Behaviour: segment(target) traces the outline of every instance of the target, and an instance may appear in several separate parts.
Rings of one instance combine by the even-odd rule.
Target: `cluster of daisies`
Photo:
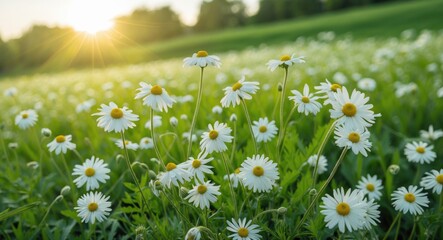
[[[366,157],[371,147],[369,128],[374,124],[376,117],[381,116],[372,111],[373,104],[368,104],[370,98],[356,89],[350,92],[342,85],[326,81],[314,87],[318,92],[312,92],[308,84],[303,85],[303,91],[291,90],[292,96],[287,97],[294,103],[293,109],[299,113],[306,115],[319,113],[323,106],[330,105],[329,115],[333,121],[335,144],[345,152],[350,149],[355,154],[361,154]],[[187,184],[193,185],[183,199],[202,210],[209,209],[218,199],[221,194],[219,185],[207,177],[214,174],[211,163],[214,159],[213,153],[220,153],[221,158],[228,149],[227,145],[233,141],[232,130],[227,123],[217,121],[208,125],[208,129],[200,135],[199,154],[188,153],[188,159],[179,163],[165,162],[157,155],[162,170],[148,183],[153,193],[158,197],[165,190]],[[327,194],[322,199],[321,212],[325,217],[326,226],[331,229],[337,227],[340,232],[369,229],[378,224],[380,214],[378,201],[381,197],[382,183],[378,177],[369,174],[360,180],[354,190],[334,189],[332,195]],[[97,116],[97,126],[108,132],[121,133],[122,139],[115,139],[115,145],[124,150],[155,149],[157,154],[155,128],[161,124],[161,117],[153,113],[166,112],[176,102],[161,85],[140,82],[135,99],[142,99],[143,105],[151,109],[151,119],[144,126],[150,129],[152,136],[142,138],[138,144],[125,139],[124,132],[136,126],[139,116],[126,106],[120,107],[114,102],[100,105],[99,112],[91,115]],[[85,185],[88,192],[78,199],[76,209],[83,222],[92,223],[104,221],[111,212],[109,197],[96,190],[109,179],[110,170],[104,160],[93,156],[80,165],[76,165],[72,174],[77,177],[73,182],[79,189]],[[277,162],[262,154],[256,153],[245,158],[241,165],[231,172],[226,166],[224,178],[231,188],[237,188],[240,184],[253,193],[270,192],[277,184],[279,177]],[[247,81],[243,75],[237,82],[223,89],[224,97],[219,101],[222,107],[227,108],[242,105],[248,118],[246,103],[260,89],[259,82]],[[422,189],[414,186],[400,188],[392,194],[393,204],[396,210],[413,214],[421,214],[429,201]],[[434,161],[436,156],[430,143],[443,136],[443,131],[435,130],[431,126],[428,131],[421,131],[423,141],[407,143],[405,151],[408,161],[422,164]],[[249,239],[253,240],[262,238],[259,226],[246,218],[227,220],[227,229],[232,239]],[[265,116],[249,123],[252,137],[257,142],[271,142],[279,132],[275,122]],[[209,66],[221,67],[221,63],[219,58],[204,51],[199,51],[191,57],[183,59],[184,66],[196,66],[202,69]],[[59,135],[46,145],[51,153],[63,154],[76,148],[71,135]],[[442,192],[443,178],[443,169],[429,171],[420,183],[421,186],[438,194]],[[280,67],[287,70],[292,65],[306,62],[303,57],[284,55],[278,60],[271,60],[266,64],[272,72]],[[35,110],[30,109],[20,112],[15,119],[15,124],[22,129],[30,128],[39,120]],[[305,163],[315,169],[317,175],[327,172],[328,162],[324,155],[317,154],[309,157]],[[194,227],[189,230],[184,239],[201,239],[201,227]],[[80,112],[90,108],[95,102],[87,101],[77,110]],[[190,131],[186,133],[190,140],[189,145],[198,138]],[[172,126],[176,125],[178,120],[174,117],[169,120]]]

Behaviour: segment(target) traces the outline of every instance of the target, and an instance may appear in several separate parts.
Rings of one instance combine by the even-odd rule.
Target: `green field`
[[[122,52],[123,61],[128,61],[133,63],[156,59],[161,59],[188,56],[189,50],[198,49],[206,49],[212,52],[222,52],[243,49],[247,47],[256,47],[262,44],[271,45],[289,43],[300,37],[316,37],[319,32],[332,31],[339,35],[350,35],[358,40],[370,37],[383,38],[396,37],[403,31],[407,29],[420,29],[439,30],[443,28],[441,18],[443,2],[438,0],[427,0],[425,1],[414,1],[380,5],[347,10],[283,22],[233,29],[207,34],[201,34],[178,38],[168,41],[130,48]]]
[[[260,229],[261,239],[361,239],[365,238],[438,239],[443,238],[443,193],[436,194],[430,189],[423,190],[429,201],[423,212],[415,216],[410,213],[400,214],[393,206],[392,193],[401,187],[419,186],[426,172],[442,169],[443,139],[439,138],[431,140],[422,137],[419,130],[443,129],[443,34],[436,19],[428,17],[428,23],[412,20],[403,27],[390,28],[382,16],[409,16],[414,20],[424,15],[420,10],[433,6],[427,17],[439,12],[442,1],[421,1],[397,4],[399,11],[394,11],[396,5],[371,8],[292,22],[188,38],[156,45],[157,55],[174,58],[147,63],[96,69],[68,70],[64,72],[5,77],[0,82],[0,158],[3,162],[0,166],[0,239],[183,239],[191,227],[199,227],[203,239],[228,239],[233,232],[229,231],[227,221],[247,218]],[[189,131],[198,95],[200,67],[183,67],[183,57],[202,49],[220,53],[222,68],[208,67],[204,69],[201,106],[194,131],[198,140],[192,144],[191,157],[196,157],[201,151],[199,144],[202,135],[217,121],[227,124],[232,130],[233,141],[227,144],[228,149],[222,153],[210,153],[213,174],[205,174],[205,178],[220,187],[220,196],[204,210],[194,206],[186,197],[197,183],[192,179],[178,186],[149,185],[150,180],[156,181],[168,163],[180,164],[187,160],[188,140],[182,135]],[[347,88],[350,93],[354,88],[368,96],[373,112],[382,114],[369,129],[371,146],[367,157],[348,150],[334,175],[333,168],[345,148],[337,146],[334,133],[326,139],[327,132],[334,122],[330,114],[331,105],[324,104],[317,115],[296,112],[291,114],[295,103],[287,98],[294,95],[289,90],[302,91],[305,83],[316,96],[322,95],[313,89],[326,79]],[[369,229],[340,232],[337,227],[327,228],[325,216],[320,212],[324,196],[339,188],[356,189],[359,181],[369,174],[382,180],[381,199],[374,202],[379,206],[378,222]],[[145,125],[151,118],[151,109],[135,98],[140,82],[161,85],[177,101],[168,112],[154,112],[163,119],[154,132],[159,153],[152,149],[122,150],[114,142],[122,138],[120,134],[106,132],[96,124],[100,105],[115,102],[119,107],[126,106],[139,116],[135,127],[124,132],[125,139],[137,143],[144,137],[151,137],[152,133]],[[109,197],[111,211],[104,221],[93,224],[82,222],[76,210],[78,199],[88,192],[84,186],[78,188],[73,182],[73,168],[93,156],[103,159],[110,169],[109,179],[95,190]],[[274,121],[281,132],[279,85],[283,82],[284,69],[269,70],[265,64],[270,60],[293,54],[305,57],[306,63],[289,66],[282,122],[288,122],[281,154],[277,146],[277,135],[268,143],[258,143],[255,150],[248,123],[248,115],[253,122],[264,117]],[[265,155],[278,165],[279,178],[270,192],[258,193],[243,185],[231,190],[231,183],[224,178],[256,153]],[[258,81],[260,89],[246,103],[247,115],[241,106],[222,108],[221,113],[213,110],[224,96],[224,87],[230,89],[244,75],[247,81]],[[404,151],[408,143],[423,141],[434,148],[425,150],[437,154],[428,164],[410,162]],[[343,29],[324,24],[332,19],[352,19],[363,12],[381,21],[359,32],[358,21],[345,21],[354,29],[351,36]],[[314,180],[311,168],[304,163],[324,146],[322,153],[328,160],[327,171]],[[61,135],[71,135],[76,148],[59,155],[49,151],[47,145]],[[26,109],[35,109],[39,120],[29,129],[20,129],[14,121]],[[152,48],[142,48],[129,54],[141,56]],[[84,101],[93,101],[92,107],[79,109]],[[51,129],[52,136],[42,135],[43,128]],[[179,121],[176,126],[169,123],[173,116]],[[303,28],[303,21],[312,23],[311,28]],[[376,84],[374,88],[367,87],[364,81]],[[71,188],[69,192],[60,192],[66,185]],[[306,213],[311,202],[315,210]],[[236,114],[238,120],[230,121],[232,114]],[[219,48],[221,42],[231,49]],[[133,172],[141,184],[135,184]],[[438,177],[433,182],[443,185]],[[329,175],[332,181],[326,185]],[[160,189],[159,196],[154,195]]]

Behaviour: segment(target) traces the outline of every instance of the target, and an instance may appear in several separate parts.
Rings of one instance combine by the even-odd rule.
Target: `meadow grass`
[[[235,143],[228,144],[228,152],[211,154],[214,174],[205,176],[221,187],[219,199],[207,210],[200,210],[184,199],[194,182],[188,182],[178,187],[165,188],[158,198],[147,183],[163,170],[153,149],[129,151],[129,157],[149,206],[142,209],[142,196],[134,182],[124,161],[124,152],[115,145],[114,140],[119,139],[121,134],[105,132],[97,126],[95,114],[100,104],[112,102],[128,107],[141,117],[135,128],[125,131],[126,139],[138,143],[142,137],[151,137],[151,131],[144,127],[150,116],[150,109],[134,98],[140,81],[161,85],[178,100],[190,95],[194,100],[190,102],[179,101],[166,113],[155,113],[162,117],[162,126],[154,129],[159,137],[157,144],[164,163],[171,162],[178,164],[186,160],[187,139],[181,135],[189,130],[200,76],[199,68],[183,68],[182,59],[177,59],[102,69],[70,71],[54,74],[45,74],[7,78],[0,82],[1,91],[14,87],[18,92],[12,96],[1,95],[1,166],[0,235],[2,239],[87,239],[137,238],[142,239],[183,239],[190,227],[203,226],[209,230],[203,230],[204,239],[226,239],[230,234],[226,229],[226,221],[236,216],[253,220],[261,230],[260,234],[264,239],[325,238],[383,238],[397,214],[391,203],[391,193],[400,186],[418,185],[422,175],[432,169],[441,170],[442,139],[432,142],[438,159],[428,165],[408,162],[404,153],[405,144],[420,138],[419,132],[433,125],[435,129],[441,129],[443,73],[443,36],[440,32],[407,30],[397,37],[386,39],[354,39],[350,36],[337,38],[329,33],[320,38],[302,37],[285,45],[265,46],[220,54],[222,68],[205,68],[202,105],[197,119],[195,132],[199,142],[202,132],[208,131],[207,125],[218,121],[227,123],[235,135]],[[310,168],[304,164],[309,157],[317,152],[332,122],[327,105],[315,116],[295,113],[289,121],[281,158],[276,151],[276,137],[271,142],[258,144],[259,154],[264,154],[277,163],[280,176],[276,186],[270,192],[258,194],[243,187],[235,188],[236,202],[224,177],[226,172],[222,159],[227,157],[229,171],[233,172],[244,160],[255,153],[245,115],[240,106],[226,108],[220,113],[213,113],[212,108],[219,105],[223,95],[222,89],[233,84],[245,75],[247,80],[260,82],[260,90],[246,103],[252,121],[264,116],[279,122],[278,85],[283,79],[284,70],[269,71],[265,65],[268,60],[292,53],[305,57],[306,63],[289,67],[287,90],[301,90],[306,82],[312,90],[327,78],[332,82],[338,82],[350,90],[357,88],[369,96],[374,112],[382,115],[370,129],[372,146],[368,158],[349,152],[323,195],[339,187],[355,189],[361,177],[370,174],[382,179],[384,187],[380,201],[380,223],[371,229],[343,233],[325,227],[324,217],[318,210],[319,201],[300,229],[295,229],[316,193],[310,189],[313,182]],[[97,190],[110,197],[112,212],[104,222],[93,224],[82,223],[75,210],[78,198],[86,192],[84,187],[78,188],[73,184],[71,175],[73,167],[94,155],[105,160],[111,170],[110,179]],[[397,234],[403,239],[412,236],[419,238],[439,238],[443,236],[441,196],[427,191],[430,203],[422,216],[404,215],[388,236],[392,238]],[[49,152],[46,145],[59,134],[72,136],[77,149],[62,156]],[[329,161],[327,173],[319,175],[315,186],[317,191],[326,180],[342,150],[330,138],[326,143],[323,153]],[[38,122],[31,129],[21,130],[14,123],[15,116],[24,109],[35,109],[39,116]],[[365,78],[373,78],[377,84],[374,90],[362,90],[358,82]],[[76,112],[77,104],[93,98],[96,104],[89,110]],[[286,98],[284,114],[287,117],[294,103]],[[42,137],[41,128],[50,128],[52,137]],[[196,157],[200,151],[197,141],[193,146],[191,156]],[[391,164],[399,165],[399,172],[393,175],[389,170]],[[179,120],[176,128],[172,127],[168,120],[174,116]],[[71,187],[70,193],[59,193],[66,185]],[[236,114],[237,121],[229,121],[231,114]],[[39,167],[33,169],[31,162],[37,162]],[[68,173],[62,161],[66,161]]]

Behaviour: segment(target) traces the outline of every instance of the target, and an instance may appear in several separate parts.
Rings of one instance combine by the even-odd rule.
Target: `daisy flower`
[[[249,189],[253,189],[253,192],[269,192],[276,183],[274,182],[279,179],[279,174],[277,164],[268,158],[263,155],[255,155],[251,157],[253,158],[248,158],[241,164],[239,176],[242,180],[244,185]]]
[[[139,148],[142,149],[153,149],[154,145],[152,139],[148,137],[145,137],[141,139],[139,144]]]
[[[296,90],[294,90],[290,91],[295,95],[288,98],[292,100],[298,105],[297,110],[299,113],[303,113],[307,116],[310,112],[314,115],[315,115],[319,112],[322,106],[317,100],[319,98],[310,93],[309,92],[309,87],[306,83],[303,90],[303,94]]]
[[[414,142],[406,144],[406,148],[405,148],[404,152],[409,162],[413,162],[422,164],[425,163],[429,163],[434,161],[436,157],[436,153],[432,151],[433,147],[433,145],[428,145],[430,144],[421,141],[419,142],[415,142],[414,140]]]
[[[274,120],[270,122],[269,122],[267,117],[263,118],[259,118],[259,121],[253,121],[253,124],[252,129],[257,142],[266,142],[270,141],[274,138],[277,133],[278,129],[275,124]]]
[[[370,151],[370,147],[373,145],[368,141],[370,134],[364,127],[364,130],[354,129],[349,126],[343,125],[345,126],[337,126],[335,130],[335,135],[336,133],[335,139],[336,139],[335,143],[340,147],[347,147],[351,149],[356,155],[360,152],[363,156],[367,157],[367,151]]]
[[[216,186],[209,181],[203,183],[195,185],[189,192],[187,196],[186,195],[185,200],[188,200],[191,204],[192,202],[195,207],[198,207],[202,209],[210,207],[210,203],[214,203],[217,199],[217,195],[221,194],[219,190],[221,186]]]
[[[136,143],[134,143],[128,140],[125,140],[124,144],[123,143],[122,139],[116,139],[115,142],[116,146],[117,146],[122,149],[124,149],[124,146],[125,145],[127,149],[133,150],[137,150],[139,147],[140,146]]]
[[[428,129],[428,131],[424,130],[420,130],[420,134],[421,138],[426,139],[424,140],[432,141],[437,140],[437,139],[442,137],[443,135],[443,131],[439,129],[434,131],[433,125],[430,125]]]
[[[136,94],[135,99],[140,99],[141,97],[143,101],[143,105],[145,105],[157,111],[163,111],[167,112],[168,111],[168,107],[172,109],[172,105],[175,101],[175,100],[171,98],[168,94],[166,90],[158,85],[154,85],[148,84],[144,82],[140,82],[139,85],[142,87],[137,89],[138,93]]]
[[[379,206],[379,204],[375,203],[373,198],[367,202],[366,214],[365,217],[365,221],[363,225],[364,228],[368,230],[369,230],[374,226],[375,226],[380,222],[379,217],[380,219],[380,211],[378,210]]]
[[[227,148],[225,144],[227,142],[231,142],[231,141],[233,137],[229,135],[232,131],[231,128],[227,127],[227,123],[220,123],[216,121],[213,126],[209,123],[208,127],[210,131],[208,132],[204,132],[202,135],[202,139],[200,143],[200,146],[201,150],[206,152],[209,154],[215,151],[216,152],[221,152],[227,150]]]
[[[153,123],[154,121],[153,127],[156,128],[162,126],[162,117],[157,115],[154,115],[153,118]],[[151,120],[148,120],[145,125],[145,128],[149,128],[147,129],[151,130]]]
[[[189,230],[185,236],[185,240],[199,240],[201,239],[201,235],[200,231],[198,227],[194,227],[190,229]]]
[[[227,226],[227,230],[233,233],[227,237],[234,239],[232,240],[257,240],[263,238],[261,237],[263,236],[259,235],[260,230],[258,225],[254,224],[251,225],[252,221],[253,220],[249,220],[247,223],[245,217],[243,220],[239,219],[236,221],[232,218],[231,221],[227,221],[228,227]]]
[[[11,97],[15,96],[17,93],[17,88],[13,87],[12,87],[5,89],[3,93],[5,95],[3,96]]]
[[[331,118],[336,119],[338,124],[348,125],[353,128],[359,129],[363,129],[372,126],[375,120],[375,116],[376,117],[382,116],[380,114],[376,114],[370,109],[374,106],[371,104],[367,104],[369,97],[365,97],[363,93],[354,89],[350,97],[347,90],[344,86],[342,89],[337,89],[337,93],[334,93],[335,101],[331,101],[333,109],[330,109]]]
[[[426,172],[425,174],[426,176],[421,179],[420,185],[426,189],[432,189],[432,192],[437,194],[441,194],[443,185],[443,169],[440,169],[440,171],[434,170],[429,171],[431,172]]]
[[[132,128],[136,125],[132,121],[138,121],[139,119],[138,115],[132,113],[132,110],[128,109],[127,107],[119,108],[114,102],[110,102],[109,105],[101,104],[100,112],[91,115],[101,116],[97,120],[97,126],[103,128],[107,132],[115,131],[116,132],[122,132],[128,128]]]
[[[196,53],[193,54],[192,57],[186,57],[183,61],[183,66],[198,66],[202,68],[206,67],[207,66],[214,66],[218,68],[221,66],[220,58],[218,56],[212,55],[208,55],[208,51],[201,50]]]
[[[104,183],[110,178],[108,174],[110,171],[107,164],[101,159],[92,156],[91,158],[86,160],[82,165],[75,165],[74,171],[73,171],[72,175],[76,175],[80,176],[73,181],[77,186],[79,188],[83,186],[86,182],[86,191],[93,190],[99,188],[99,182]]]
[[[204,175],[205,173],[209,174],[213,174],[212,169],[211,171],[212,166],[207,165],[209,162],[213,160],[212,156],[207,158],[208,153],[204,152],[200,152],[197,158],[190,157],[189,160],[183,163],[183,167],[189,172],[191,176],[193,176],[198,180],[201,182],[204,182]]]
[[[324,83],[320,83],[320,86],[316,86],[314,87],[319,93],[323,93],[327,99],[324,103],[325,104],[331,104],[331,102],[335,101],[335,97],[334,93],[338,92],[337,91],[337,89],[341,89],[341,85],[334,83],[329,82],[326,78]]]
[[[31,109],[26,110],[22,111],[15,117],[15,124],[21,129],[26,129],[31,127],[34,126],[38,119],[38,116],[35,110]]]
[[[239,176],[240,170],[240,168],[236,168],[233,173],[232,173],[228,176],[229,175],[225,175],[224,178],[225,181],[229,181],[230,178],[230,180],[233,188],[237,188],[239,183],[241,183],[242,180],[241,179]]]
[[[366,91],[373,91],[376,87],[376,81],[374,79],[370,78],[362,78],[364,79],[360,79],[357,84],[359,89]]]
[[[171,182],[174,186],[178,186],[180,182],[181,184],[185,182],[190,180],[190,176],[188,171],[184,168],[182,164],[176,165],[175,163],[169,162],[166,166],[166,172],[161,173],[158,177],[161,183],[169,188],[170,188]]]
[[[381,191],[383,189],[382,180],[378,179],[376,175],[372,176],[368,174],[366,178],[363,176],[361,180],[358,183],[357,188],[361,190],[362,192],[368,196],[369,200],[380,200],[382,194]]]
[[[326,157],[322,155],[321,155],[318,161],[317,172],[317,174],[321,174],[327,171],[327,167],[328,163]],[[317,161],[318,155],[316,154],[311,156],[310,156],[307,161],[307,162],[312,168],[316,168],[315,167]]]
[[[303,56],[297,58],[294,53],[292,56],[286,55],[282,55],[280,59],[281,60],[270,60],[266,65],[268,66],[269,70],[273,71],[278,67],[286,68],[294,64],[299,63],[304,63],[305,61]]]
[[[395,210],[403,212],[405,214],[409,212],[414,215],[420,215],[424,211],[422,207],[428,207],[429,200],[428,199],[425,192],[422,192],[423,189],[416,186],[410,185],[407,190],[404,186],[399,188],[391,194],[393,202],[392,203],[395,208]]]
[[[259,83],[257,82],[245,82],[245,76],[243,76],[240,80],[230,87],[228,87],[224,88],[225,96],[221,99],[220,104],[221,102],[222,107],[229,107],[231,104],[234,108],[234,106],[239,105],[242,99],[250,100],[252,98],[251,94],[255,94],[259,87],[258,88]]]
[[[71,135],[58,135],[53,141],[47,144],[47,148],[48,147],[50,152],[51,152],[55,151],[56,155],[60,154],[61,152],[64,154],[66,153],[68,149],[71,150],[75,149],[77,144],[71,143],[72,137]]]
[[[90,192],[83,195],[77,202],[78,207],[74,207],[78,213],[78,216],[82,218],[82,222],[86,223],[91,222],[93,225],[97,219],[98,222],[101,222],[105,220],[111,210],[111,202],[108,201],[109,197],[110,196],[106,196],[99,192]]]
[[[367,210],[367,202],[363,199],[363,195],[360,190],[354,190],[348,189],[345,194],[343,187],[339,189],[333,189],[333,196],[328,194],[324,197],[322,197],[323,204],[319,207],[324,209],[320,211],[325,217],[326,226],[331,229],[338,226],[340,232],[344,233],[346,229],[350,232],[357,230],[362,228],[365,222],[365,218]]]

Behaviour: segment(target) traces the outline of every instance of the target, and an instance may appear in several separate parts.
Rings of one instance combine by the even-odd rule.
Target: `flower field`
[[[212,55],[211,49],[189,49],[189,58],[158,61],[144,64],[97,69],[69,70],[64,72],[5,78],[1,80],[0,151],[1,163],[0,192],[0,239],[327,239],[438,239],[443,237],[443,121],[443,32],[406,30],[396,38],[354,40],[351,35],[337,37],[331,32],[322,32],[315,38],[299,38],[292,43],[254,48]]]

